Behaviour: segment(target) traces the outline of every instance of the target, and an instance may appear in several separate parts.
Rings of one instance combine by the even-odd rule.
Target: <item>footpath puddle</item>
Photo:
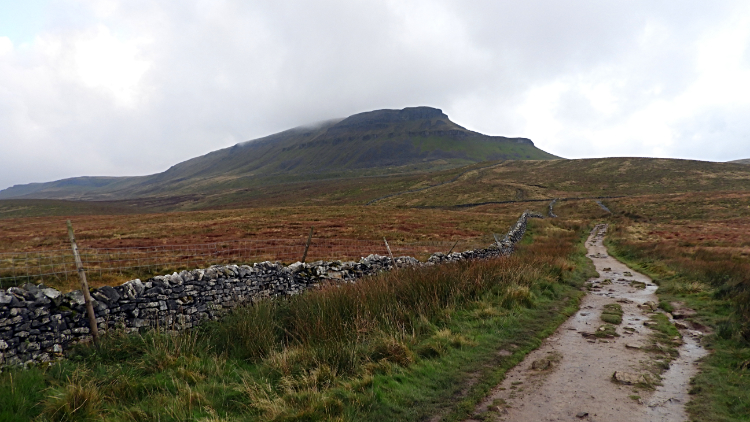
[[[688,420],[683,407],[688,400],[689,381],[697,372],[696,361],[707,353],[700,345],[701,333],[686,326],[680,330],[683,343],[678,349],[679,356],[661,376],[660,384],[651,389],[643,387],[655,379],[647,369],[655,364],[655,356],[644,350],[650,343],[651,329],[646,325],[658,302],[655,292],[657,287],[650,278],[636,272],[609,256],[602,242],[608,226],[600,225],[594,229],[586,242],[588,253],[601,277],[589,280],[591,292],[582,299],[580,310],[559,327],[557,331],[518,365],[507,373],[505,380],[476,408],[475,418],[466,421],[609,421],[679,422]],[[619,306],[622,310],[622,324],[610,325],[600,319],[606,304],[610,310]]]

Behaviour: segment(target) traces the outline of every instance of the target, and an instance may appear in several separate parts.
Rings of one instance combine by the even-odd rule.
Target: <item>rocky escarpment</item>
[[[286,266],[271,262],[263,262],[250,265],[215,266],[154,277],[146,281],[135,279],[115,287],[107,286],[91,290],[98,329],[102,331],[117,329],[132,331],[150,327],[161,327],[174,330],[190,328],[207,319],[215,319],[238,305],[271,297],[296,295],[326,283],[341,283],[354,282],[367,276],[398,267],[429,265],[467,260],[487,259],[510,254],[525,232],[528,218],[542,216],[525,211],[503,240],[486,248],[446,254],[436,253],[423,263],[412,257],[404,256],[393,259],[378,255],[371,255],[356,262],[324,261],[309,263],[296,263]],[[27,284],[0,292],[0,367],[50,361],[63,356],[66,349],[73,344],[91,338],[82,291],[78,290],[65,294],[42,285]]]

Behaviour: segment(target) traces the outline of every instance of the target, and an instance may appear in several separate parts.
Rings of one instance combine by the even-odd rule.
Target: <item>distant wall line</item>
[[[586,197],[577,197],[555,198],[536,199],[518,200],[496,201],[490,201],[475,203],[471,203],[452,205],[419,206],[411,206],[408,208],[429,209],[438,209],[461,208],[467,208],[486,205],[506,204],[513,203],[523,203],[544,202],[548,202],[556,199],[557,201],[578,200],[607,199],[613,199],[624,198],[628,196],[621,195],[623,196],[608,196]]]

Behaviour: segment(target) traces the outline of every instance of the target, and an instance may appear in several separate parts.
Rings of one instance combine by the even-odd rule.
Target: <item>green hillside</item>
[[[191,201],[173,202],[172,206],[185,210],[205,208],[271,205],[358,205],[411,207],[450,206],[473,203],[604,196],[627,196],[689,192],[744,191],[750,190],[750,166],[731,163],[720,163],[690,160],[616,157],[616,158],[527,161],[507,160],[477,163],[464,167],[423,173],[341,179],[292,181],[287,183],[252,187],[205,195]],[[164,201],[161,210],[173,209]]]
[[[110,201],[73,201],[22,199],[0,200],[0,219],[24,216],[83,214],[120,214],[136,212],[159,212],[267,206],[334,205],[357,205],[415,207],[439,207],[488,202],[519,201],[602,196],[628,196],[698,192],[746,191],[750,189],[750,165],[670,159],[632,158],[586,159],[534,161],[507,160],[483,162],[445,170],[354,177],[324,178],[299,178],[283,181],[277,178],[258,178],[253,185],[186,195],[162,195]]]
[[[304,175],[307,180],[410,173],[454,168],[488,160],[545,160],[558,158],[535,147],[530,139],[489,136],[468,130],[452,122],[441,110],[427,107],[416,107],[400,110],[380,110],[354,115],[342,120],[329,121],[310,127],[300,127],[217,151],[182,162],[159,174],[139,177],[81,177],[52,182],[15,186],[0,192],[0,199],[19,198],[106,200],[207,193],[293,181]]]
[[[415,188],[407,188],[400,193],[375,202],[380,205],[413,206],[440,206],[498,201],[607,196],[631,196],[649,194],[666,194],[686,192],[729,191],[750,191],[750,166],[732,163],[720,163],[690,160],[618,157],[614,158],[538,161],[505,161],[467,171],[449,183],[438,183],[427,189],[409,192]]]

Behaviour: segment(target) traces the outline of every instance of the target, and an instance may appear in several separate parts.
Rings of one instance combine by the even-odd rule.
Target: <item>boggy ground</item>
[[[688,399],[688,383],[698,370],[694,362],[706,353],[699,343],[702,333],[684,327],[678,336],[667,320],[671,315],[656,314],[656,285],[647,277],[634,271],[608,255],[603,243],[606,225],[595,227],[587,241],[588,256],[593,260],[600,277],[589,281],[592,292],[582,299],[581,308],[538,348],[507,374],[505,380],[477,407],[473,421],[484,420],[522,421],[567,421],[578,420],[601,421],[682,421],[687,419],[684,406]],[[601,320],[602,311],[610,304],[620,305],[622,312],[622,324],[608,324]],[[670,368],[662,374],[664,367]]]

